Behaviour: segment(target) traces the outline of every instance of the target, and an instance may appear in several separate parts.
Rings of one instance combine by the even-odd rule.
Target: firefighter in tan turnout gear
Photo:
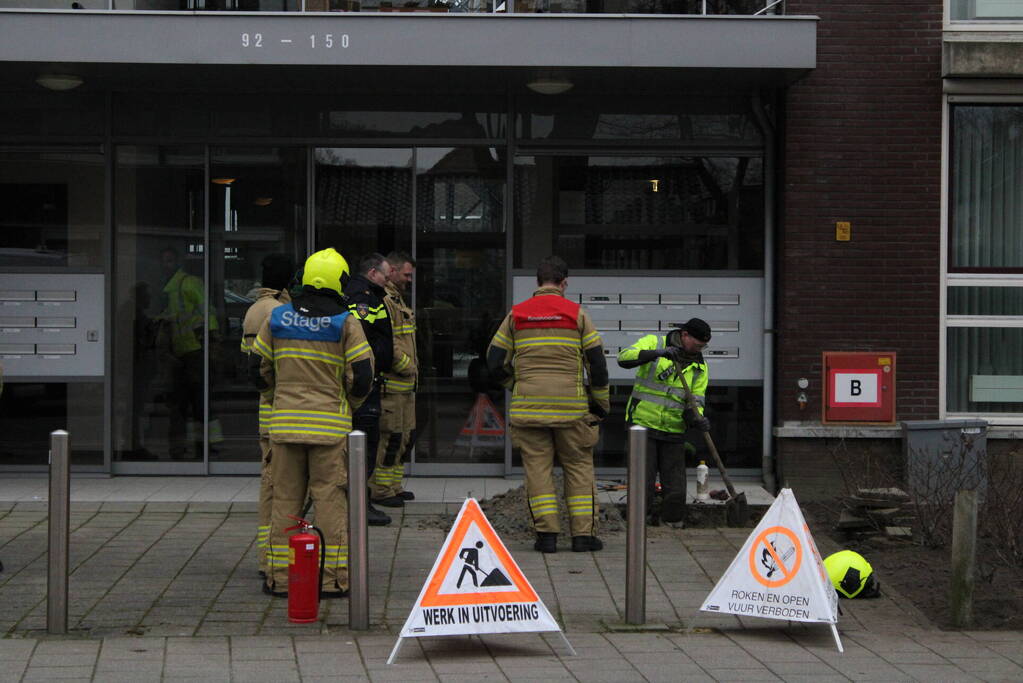
[[[511,389],[510,432],[513,444],[521,449],[525,471],[528,502],[537,534],[535,549],[546,553],[556,552],[560,526],[552,473],[555,456],[559,459],[565,474],[565,495],[570,521],[573,552],[598,551],[604,546],[595,536],[597,511],[592,452],[599,435],[599,423],[609,411],[608,374],[600,337],[586,311],[563,296],[567,283],[567,266],[563,260],[553,256],[542,260],[537,271],[538,288],[533,297],[514,306],[492,339],[487,355],[487,365],[493,377]]]
[[[403,294],[409,294],[415,267],[415,260],[403,252],[393,252],[386,257],[391,269],[385,287],[384,304],[391,322],[393,345],[393,358],[390,371],[382,372],[380,435],[376,464],[370,486],[372,499],[378,504],[389,507],[400,507],[415,497],[412,492],[403,490],[404,461],[414,442],[415,424],[415,395],[418,375],[415,316],[413,310],[403,298]]]
[[[256,301],[248,308],[242,324],[243,334],[240,346],[243,353],[252,354],[252,345],[262,325],[269,317],[272,310],[278,306],[289,303],[291,299],[287,287],[294,273],[294,262],[285,254],[269,254],[262,261],[261,287],[255,291]],[[258,429],[261,454],[261,471],[257,539],[259,572],[264,576],[268,573],[267,553],[269,544],[270,521],[272,506],[271,452],[269,434],[269,419],[272,406],[267,395],[260,394],[258,406]]]
[[[262,359],[252,379],[269,398],[272,406],[269,425],[273,462],[273,496],[269,558],[270,570],[264,590],[275,595],[286,595],[289,557],[288,537],[284,530],[295,523],[288,516],[300,514],[307,490],[314,504],[316,520],[324,535],[324,571],[321,597],[343,597],[348,591],[347,473],[346,466],[347,435],[352,431],[352,410],[369,394],[373,376],[373,357],[359,321],[348,312],[341,292],[350,272],[344,258],[331,248],[310,255],[302,272],[302,290],[290,304],[273,309],[251,346]]]

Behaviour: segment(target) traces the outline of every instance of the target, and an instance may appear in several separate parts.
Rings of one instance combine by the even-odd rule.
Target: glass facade
[[[760,157],[561,156],[517,157],[515,173],[516,191],[516,268],[526,267],[549,253],[564,254],[570,268],[580,269],[669,270],[759,270],[763,263],[763,171]]]
[[[258,464],[256,399],[240,348],[241,320],[259,292],[263,259],[276,254],[300,263],[310,251],[333,245],[353,266],[367,252],[409,251],[418,262],[410,298],[416,310],[420,373],[415,464],[469,473],[475,464],[494,472],[516,464],[504,446],[504,392],[490,384],[484,370],[486,346],[508,308],[513,269],[531,268],[539,257],[559,252],[576,272],[672,271],[689,273],[762,269],[764,232],[762,142],[743,98],[713,97],[701,109],[691,100],[674,102],[675,114],[647,99],[589,124],[525,97],[519,116],[508,110],[508,98],[426,97],[403,109],[395,98],[301,96],[277,98],[111,94],[109,126],[95,97],[72,97],[84,114],[68,124],[61,145],[11,144],[0,149],[0,187],[8,209],[0,218],[0,264],[34,273],[66,271],[103,274],[107,284],[108,363],[105,381],[8,378],[0,414],[0,456],[6,464],[42,465],[49,430],[73,429],[75,462],[126,472],[208,473],[254,471]],[[758,466],[752,445],[759,443],[761,388],[720,384],[711,390],[715,410],[756,426],[757,434],[722,446],[732,464]],[[15,137],[50,137],[60,105],[51,111],[45,97],[0,105],[0,120],[12,122]],[[597,450],[599,466],[622,466],[624,424],[613,414]],[[619,383],[612,392],[616,407],[622,407],[631,387]]]

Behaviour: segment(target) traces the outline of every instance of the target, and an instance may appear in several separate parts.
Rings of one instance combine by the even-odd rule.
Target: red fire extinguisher
[[[299,623],[308,623],[317,621],[321,586],[324,567],[323,536],[321,531],[306,520],[289,515],[300,524],[287,528],[285,532],[299,530],[289,538],[288,603],[288,617],[290,622]],[[315,531],[317,536],[309,532]]]

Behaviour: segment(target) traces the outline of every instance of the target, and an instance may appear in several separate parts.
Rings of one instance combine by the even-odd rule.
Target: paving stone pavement
[[[524,541],[504,541],[578,652],[569,657],[558,636],[533,634],[407,640],[395,666],[384,663],[447,532],[422,522],[429,516],[458,507],[440,503],[409,505],[390,528],[371,528],[370,571],[372,632],[356,634],[349,630],[347,600],[323,601],[319,622],[293,625],[286,620],[286,601],[261,594],[256,570],[254,503],[73,502],[69,596],[69,637],[46,635],[46,507],[42,502],[0,503],[0,635],[0,682],[41,680],[132,681],[504,680],[643,681],[850,681],[1023,681],[1023,634],[1016,632],[941,632],[896,593],[872,601],[844,602],[840,626],[846,653],[838,654],[827,627],[699,613],[698,606],[746,539],[748,529],[650,529],[646,599],[649,630],[623,633],[625,535],[607,536],[604,552],[537,554]],[[823,553],[831,550],[826,539],[817,539]]]

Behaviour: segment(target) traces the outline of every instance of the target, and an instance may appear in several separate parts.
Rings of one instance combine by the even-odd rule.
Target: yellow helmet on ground
[[[830,555],[822,561],[833,585],[840,596],[848,598],[866,598],[879,596],[879,583],[874,576],[872,567],[860,554],[850,550],[843,550]]]
[[[335,292],[339,295],[343,294],[343,286],[349,275],[349,267],[344,257],[333,248],[328,248],[311,254],[305,262],[302,275],[302,285],[320,289],[327,289]]]

